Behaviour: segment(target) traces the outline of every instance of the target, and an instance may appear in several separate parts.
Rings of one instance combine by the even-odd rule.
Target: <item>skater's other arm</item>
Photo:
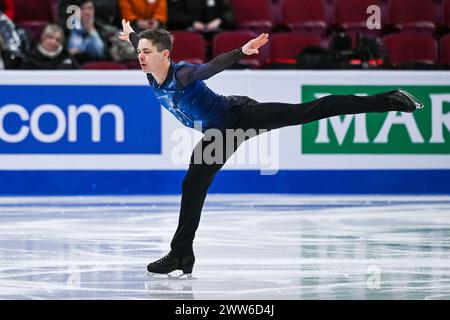
[[[134,32],[133,32],[129,34],[129,39],[136,51],[138,50],[139,40],[139,36]]]
[[[135,32],[131,26],[129,21],[127,21],[124,19],[122,19],[122,24],[123,30],[119,35],[119,39],[120,39],[124,41],[132,42],[131,43],[137,52],[139,41],[139,37]]]
[[[242,47],[219,55],[207,63],[195,65],[187,65],[179,69],[176,75],[177,80],[184,86],[186,86],[198,80],[205,80],[218,73],[224,70],[238,61],[245,55],[259,54],[259,48],[268,42],[268,34],[265,33],[250,41]]]

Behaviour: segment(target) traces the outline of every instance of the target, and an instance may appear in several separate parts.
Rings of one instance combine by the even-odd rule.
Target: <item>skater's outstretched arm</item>
[[[184,86],[186,86],[196,81],[201,80],[205,80],[224,70],[238,61],[244,56],[242,49],[243,48],[239,48],[219,55],[207,63],[203,64],[189,64],[184,66],[179,69],[176,75],[177,80]]]
[[[123,29],[121,33],[120,31],[119,38],[120,40],[131,42],[135,49],[136,50],[138,49],[139,37],[135,32],[131,26],[129,21],[127,21],[124,19],[122,19],[122,27]]]
[[[259,54],[259,48],[268,42],[268,34],[264,33],[249,42],[242,47],[219,55],[207,63],[201,64],[187,65],[179,69],[176,75],[177,79],[182,85],[186,86],[198,80],[205,80],[222,71],[235,63],[245,55]]]
[[[176,74],[177,79],[184,87],[198,80],[205,80],[222,71],[236,62],[245,55],[259,54],[259,48],[268,42],[269,35],[267,33],[263,33],[256,38],[249,41],[242,47],[219,55],[207,63],[203,64],[187,64],[179,69]],[[129,22],[122,20],[123,31],[119,36],[120,39],[131,42],[135,49],[138,51],[139,37],[131,27]]]

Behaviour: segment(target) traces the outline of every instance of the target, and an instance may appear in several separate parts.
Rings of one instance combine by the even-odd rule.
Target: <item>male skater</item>
[[[397,90],[371,96],[362,97],[351,95],[331,95],[306,103],[292,104],[272,102],[268,103],[261,103],[244,96],[223,97],[210,90],[203,81],[224,70],[246,55],[259,54],[259,48],[268,42],[268,34],[262,34],[239,48],[217,56],[208,63],[197,65],[184,62],[174,63],[170,58],[173,41],[171,34],[164,30],[146,30],[137,35],[126,20],[122,20],[123,31],[119,37],[123,40],[131,42],[137,51],[142,71],[146,73],[149,83],[161,105],[173,114],[185,126],[201,130],[205,135],[193,150],[188,171],[182,183],[182,196],[178,227],[171,242],[171,251],[164,257],[148,265],[148,272],[165,274],[180,269],[186,274],[191,274],[194,264],[193,241],[200,219],[202,209],[208,189],[216,174],[241,143],[250,137],[234,140],[223,139],[223,153],[215,156],[216,162],[195,155],[203,155],[203,151],[209,144],[214,143],[217,130],[225,134],[229,130],[237,130],[246,131],[251,129],[264,131],[306,123],[338,115],[392,111],[413,112],[418,108],[422,108],[423,104],[404,90]]]

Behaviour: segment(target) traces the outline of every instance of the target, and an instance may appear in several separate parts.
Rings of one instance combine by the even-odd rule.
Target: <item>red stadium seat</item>
[[[33,43],[37,43],[39,41],[40,35],[45,26],[49,23],[55,21],[55,14],[53,4],[51,0],[37,0],[33,1],[25,0],[13,0],[15,8],[15,18],[14,20],[17,26],[25,29],[28,35]]]
[[[266,32],[270,32],[273,26],[271,11],[269,0],[231,0],[230,3],[236,18],[237,26],[240,29],[249,29],[254,31],[258,33]]]
[[[279,63],[283,64],[296,63],[297,58],[300,53],[307,47],[312,46],[321,46],[321,40],[319,36],[312,34],[303,33],[285,32],[272,35],[270,43],[270,52],[269,63]]]
[[[213,40],[213,55],[214,57],[222,53],[241,47],[246,43],[257,36],[257,34],[251,31],[241,30],[243,31],[236,31],[222,32],[216,35]],[[253,68],[260,68],[264,61],[265,51],[266,45],[260,50],[260,54],[257,55],[247,56],[243,58],[239,61],[239,64]]]
[[[370,15],[367,12],[368,7],[373,5],[377,5],[382,9],[382,3],[378,0],[336,0],[335,5],[334,19],[336,25],[350,31],[356,31],[371,34],[379,34],[380,31],[376,29],[372,30],[368,29],[367,25],[367,21]]]
[[[450,34],[448,34],[440,39],[440,64],[449,67],[450,65]]]
[[[395,26],[403,31],[420,31],[433,32],[436,27],[436,22],[435,8],[433,2],[429,0],[391,0],[389,8],[390,24]]]
[[[326,18],[326,8],[323,0],[317,0],[313,1],[309,0],[284,0],[282,10],[282,23],[294,31],[309,31],[321,34],[325,33],[327,27]]]
[[[448,27],[450,27],[450,0],[446,0],[443,5],[444,25]]]
[[[205,62],[206,54],[206,44],[205,40],[201,34],[195,32],[183,31],[174,31],[172,33],[174,37],[174,42],[172,56],[173,61],[186,61],[191,63],[200,64]]]
[[[281,23],[282,17],[282,5],[284,1],[285,0],[272,0],[268,3],[270,4],[271,20],[274,25]]]
[[[391,66],[396,67],[402,64],[417,63],[432,65],[436,63],[436,44],[432,35],[426,34],[407,32],[402,32],[385,36],[383,40],[385,46],[388,52]]]
[[[49,2],[50,7],[52,12],[53,20],[53,21],[57,22],[58,21],[59,11],[59,4],[60,0],[48,0]]]
[[[34,21],[36,20],[41,21],[54,22],[54,13],[51,1],[49,0],[13,0],[15,8],[15,22],[19,24],[24,21]]]
[[[126,65],[119,63],[108,61],[96,61],[94,62],[90,62],[86,63],[81,66],[81,69],[88,70],[124,70],[128,69]]]
[[[29,21],[24,21],[19,24],[19,26],[27,31],[28,36],[29,36],[31,41],[36,44],[39,42],[42,31],[49,22],[45,21],[36,20],[33,20]]]

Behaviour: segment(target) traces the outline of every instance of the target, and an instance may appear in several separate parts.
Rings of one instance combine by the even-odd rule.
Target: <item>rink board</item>
[[[367,95],[403,87],[425,102],[425,108],[413,114],[393,113],[341,116],[300,126],[274,130],[244,144],[219,174],[211,189],[214,193],[345,193],[450,194],[450,78],[446,72],[268,71],[228,71],[207,80],[207,84],[218,93],[225,95],[247,95],[261,102],[276,101],[290,103],[306,102],[330,94],[348,94]],[[172,115],[160,107],[142,73],[138,71],[115,71],[27,72],[0,72],[0,177],[4,182],[0,187],[0,194],[153,194],[178,193],[194,145],[202,135],[182,126]]]

